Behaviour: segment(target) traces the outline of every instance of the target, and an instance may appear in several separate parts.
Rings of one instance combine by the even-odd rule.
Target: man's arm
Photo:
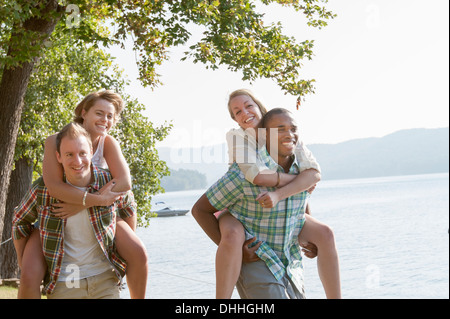
[[[207,197],[204,193],[200,198],[194,205],[191,211],[193,216],[205,232],[217,246],[220,244],[221,236],[218,219],[213,214],[219,210],[212,206]],[[260,260],[259,259],[255,252],[261,246],[262,242],[257,242],[259,243],[251,248],[247,247],[256,240],[256,238],[252,238],[244,242],[243,249],[243,262],[248,263]]]
[[[198,201],[194,205],[192,209],[192,214],[196,220],[208,236],[218,245],[220,242],[221,236],[218,222],[216,218],[213,214],[218,211],[231,207],[244,196],[243,192],[241,171],[237,169],[237,165],[233,164],[227,172],[200,197]]]
[[[219,245],[221,237],[218,221],[216,217],[213,214],[219,210],[212,206],[207,197],[204,193],[194,205],[191,211],[193,216],[201,227],[205,232],[211,239],[215,244]]]
[[[32,232],[33,228],[32,224],[37,220],[36,200],[37,196],[36,194],[39,186],[39,180],[36,180],[28,191],[22,199],[18,206],[14,210],[14,218],[12,222],[12,234],[14,246],[17,254],[18,262],[20,268],[21,266],[23,253],[27,242]]]

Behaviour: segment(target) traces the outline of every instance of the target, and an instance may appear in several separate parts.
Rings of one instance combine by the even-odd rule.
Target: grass
[[[17,288],[5,286],[1,286],[0,289],[0,299],[16,299],[18,290]]]
[[[17,299],[18,289],[18,288],[7,286],[0,286],[0,299]],[[43,296],[42,294],[41,299],[47,299],[47,298],[44,294]]]

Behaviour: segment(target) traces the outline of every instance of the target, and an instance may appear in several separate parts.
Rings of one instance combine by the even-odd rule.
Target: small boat
[[[178,209],[174,209],[169,206],[166,205],[165,202],[159,202],[155,203],[155,208],[157,208],[157,206],[162,207],[164,207],[156,210],[155,212],[157,215],[157,217],[164,217],[181,216],[185,215],[190,211],[188,210]]]

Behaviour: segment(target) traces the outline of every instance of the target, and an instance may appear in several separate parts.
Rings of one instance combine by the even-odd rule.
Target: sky
[[[302,14],[278,5],[257,5],[258,9],[266,13],[266,23],[281,21],[285,34],[295,37],[298,41],[315,40],[313,61],[306,61],[300,73],[303,79],[315,79],[316,93],[307,96],[300,109],[296,110],[296,97],[284,94],[271,79],[258,80],[251,84],[241,80],[242,74],[232,72],[223,67],[215,71],[207,70],[203,64],[193,64],[192,60],[180,61],[187,47],[173,48],[170,52],[170,59],[157,69],[164,84],[153,90],[141,86],[137,78],[137,70],[131,45],[124,50],[113,47],[110,51],[131,82],[128,92],[146,106],[145,114],[156,126],[170,121],[174,126],[169,136],[156,146],[179,147],[198,147],[225,143],[225,133],[238,125],[230,118],[227,108],[228,94],[239,88],[249,88],[268,108],[283,107],[293,112],[299,125],[300,135],[306,144],[327,143],[333,144],[352,139],[384,136],[403,129],[449,127],[449,1],[441,0],[419,1],[415,0],[329,0],[327,8],[339,15],[321,30],[307,26]],[[201,38],[200,30],[194,28],[191,42]]]

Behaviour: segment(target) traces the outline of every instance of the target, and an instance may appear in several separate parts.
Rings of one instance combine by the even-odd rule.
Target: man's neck
[[[283,168],[286,173],[289,172],[290,169],[292,165],[294,159],[293,156],[278,156],[277,163],[279,165]]]
[[[289,172],[290,169],[294,161],[296,155],[286,156],[279,155],[276,150],[274,155],[268,148],[265,144],[265,149],[267,153],[268,156],[278,165],[282,167],[285,172]]]
[[[87,187],[92,183],[93,179],[93,174],[91,170],[91,174],[88,177],[81,179],[72,180],[66,176],[66,181],[70,184],[77,187]]]

